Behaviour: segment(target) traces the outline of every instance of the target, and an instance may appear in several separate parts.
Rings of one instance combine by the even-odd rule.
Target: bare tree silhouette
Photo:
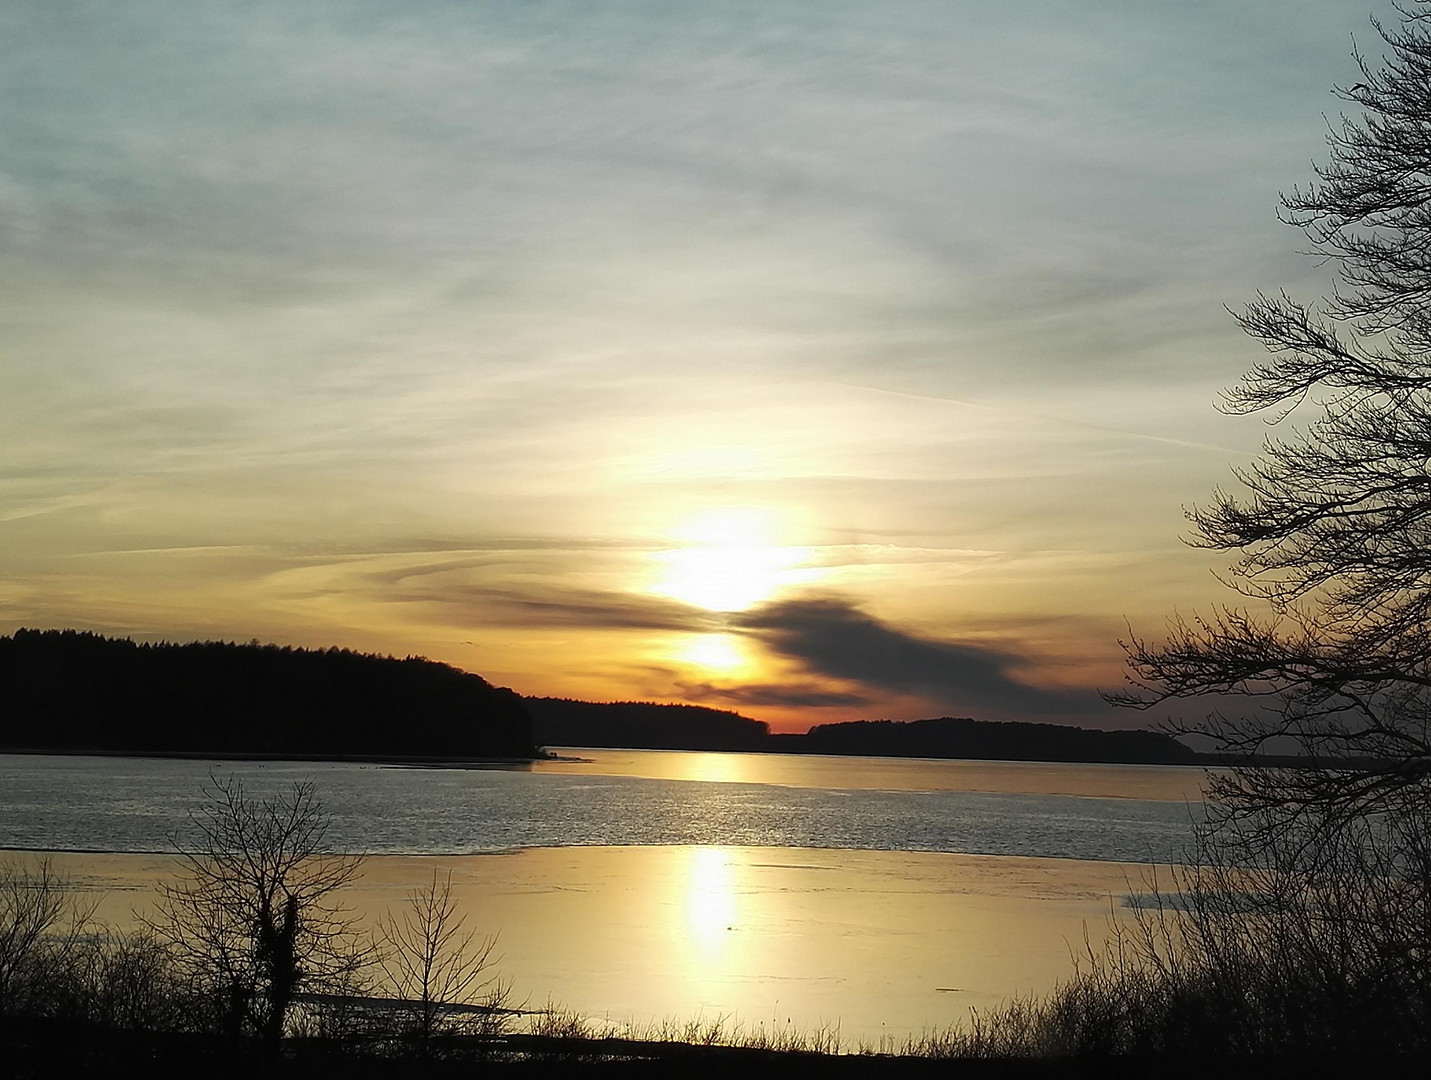
[[[338,893],[356,877],[362,859],[329,853],[325,843],[329,822],[311,782],[296,783],[290,791],[265,800],[249,797],[240,781],[210,777],[204,801],[193,817],[197,839],[177,844],[184,873],[178,881],[161,885],[161,901],[149,928],[171,951],[178,969],[206,994],[221,1030],[234,1038],[256,1034],[269,1049],[277,1050],[297,991],[347,990],[352,979],[370,963],[372,953],[350,915],[339,905]]]
[[[446,1034],[491,1034],[501,1029],[514,1010],[508,1009],[509,987],[494,975],[496,936],[478,937],[475,930],[468,930],[466,915],[461,913],[452,891],[451,872],[441,878],[435,870],[429,885],[409,892],[406,906],[400,915],[388,914],[379,921],[378,962],[395,992],[407,1007],[410,1032],[422,1053],[430,1053],[434,1036]]]
[[[1247,600],[1192,619],[1174,618],[1164,641],[1127,641],[1131,687],[1109,699],[1136,708],[1213,694],[1219,706],[1202,718],[1175,720],[1173,730],[1211,736],[1222,749],[1247,758],[1291,740],[1308,759],[1306,769],[1242,769],[1211,781],[1214,803],[1257,827],[1237,834],[1254,844],[1302,812],[1313,812],[1324,831],[1386,812],[1425,812],[1431,761],[1431,395],[1431,7],[1421,0],[1401,7],[1398,25],[1373,22],[1386,54],[1374,63],[1357,52],[1361,81],[1335,92],[1360,115],[1340,117],[1328,130],[1329,158],[1310,185],[1284,194],[1282,218],[1303,232],[1313,254],[1334,266],[1339,282],[1317,305],[1300,302],[1283,293],[1259,295],[1238,317],[1243,329],[1263,343],[1269,355],[1224,395],[1223,408],[1232,413],[1262,413],[1289,430],[1267,439],[1257,461],[1235,473],[1241,492],[1217,491],[1208,505],[1190,511],[1196,545],[1236,555],[1227,583]]]

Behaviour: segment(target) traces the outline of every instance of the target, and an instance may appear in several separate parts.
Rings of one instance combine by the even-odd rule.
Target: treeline
[[[21,630],[0,638],[0,750],[25,750],[467,758],[532,757],[535,751],[531,722],[520,696],[469,673],[421,657],[393,658],[334,648],[322,650],[226,642],[142,643],[85,632]]]
[[[691,705],[642,702],[597,703],[561,698],[525,698],[538,743],[545,746],[571,746],[620,748],[754,751],[767,749],[770,736],[768,724],[732,712]]]
[[[1168,764],[1191,764],[1200,761],[1198,754],[1165,734],[1144,730],[1105,731],[1048,723],[979,721],[969,718],[944,717],[906,722],[883,720],[849,722],[815,726],[804,736],[774,736],[771,741],[794,752],[912,757]]]
[[[527,698],[537,740],[540,745],[605,748],[677,749],[875,756],[1167,764],[1198,764],[1199,755],[1167,735],[1149,731],[1103,731],[1044,723],[980,721],[949,717],[903,722],[876,720],[817,725],[804,735],[771,734],[767,724],[732,712],[695,706],[638,702],[594,703],[567,699]]]
[[[910,757],[1180,764],[1198,763],[1200,756],[1167,735],[1146,731],[1109,732],[1045,723],[993,722],[947,717],[907,722],[875,720],[816,725],[806,735],[773,735],[766,723],[729,711],[691,705],[523,697],[454,667],[419,657],[395,658],[336,648],[314,650],[249,642],[142,643],[85,632],[22,630],[0,640],[0,750],[460,759],[533,757],[541,746],[741,751]]]

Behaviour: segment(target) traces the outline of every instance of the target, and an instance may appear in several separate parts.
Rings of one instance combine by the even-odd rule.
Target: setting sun
[[[772,597],[779,589],[801,576],[796,569],[807,556],[807,550],[779,543],[779,522],[773,513],[746,507],[728,507],[702,513],[686,520],[671,533],[682,546],[655,554],[665,570],[652,591],[713,611],[739,611]]]

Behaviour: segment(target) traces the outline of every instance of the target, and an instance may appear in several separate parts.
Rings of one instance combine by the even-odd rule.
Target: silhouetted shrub
[[[1130,928],[1117,931],[1105,951],[1089,955],[1080,972],[1046,997],[1021,999],[974,1017],[968,1031],[950,1033],[939,1050],[954,1056],[1248,1055],[1287,1058],[1313,1056],[1424,1055],[1431,1047],[1431,792],[1422,791],[1421,804],[1334,829],[1308,815],[1295,830],[1280,821],[1276,831],[1256,837],[1261,858],[1254,866],[1242,863],[1246,837],[1228,836],[1226,821],[1205,832],[1194,864],[1169,871],[1171,890],[1154,889],[1139,905]]]

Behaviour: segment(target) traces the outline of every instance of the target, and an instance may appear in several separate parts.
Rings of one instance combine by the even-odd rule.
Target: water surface
[[[344,903],[370,920],[385,910],[399,910],[409,889],[450,873],[459,907],[479,934],[498,934],[496,973],[512,984],[515,1002],[539,1009],[552,1000],[591,1019],[642,1025],[693,1020],[801,1031],[835,1027],[847,1043],[895,1040],[967,1020],[970,1008],[988,1008],[1014,994],[1045,990],[1073,972],[1073,957],[1089,942],[1100,949],[1112,920],[1130,917],[1119,897],[1140,887],[1142,868],[1111,863],[923,853],[704,847],[603,847],[585,846],[470,856],[377,856],[368,860]],[[100,917],[123,927],[153,903],[155,884],[177,868],[172,855],[59,855],[59,866],[100,902]]]
[[[1009,855],[1131,862],[1178,860],[1202,805],[1190,800],[1201,773],[1177,767],[1104,766],[683,752],[569,751],[585,760],[545,762],[514,769],[408,768],[359,763],[210,761],[105,757],[0,755],[0,847],[121,852],[163,852],[184,836],[209,776],[240,779],[255,795],[268,795],[312,779],[333,822],[330,839],[335,849],[381,854],[461,854],[565,846],[676,846],[775,847]]]
[[[1200,771],[1181,768],[644,751],[572,750],[566,759],[510,769],[406,768],[367,764],[0,755],[0,847],[69,851],[60,864],[100,906],[100,916],[122,926],[153,901],[155,884],[176,871],[171,853],[211,777],[242,782],[253,795],[269,795],[311,779],[333,820],[332,847],[374,854],[347,901],[369,919],[402,904],[405,893],[449,872],[462,907],[479,933],[499,933],[500,973],[531,1006],[553,999],[590,1017],[642,1023],[698,1018],[780,1028],[838,1027],[844,1040],[877,1043],[956,1022],[1013,994],[1046,989],[1069,974],[1087,935],[1097,949],[1112,920],[1128,918],[1122,897],[1142,888],[1142,864],[1177,861],[1199,812]]]

